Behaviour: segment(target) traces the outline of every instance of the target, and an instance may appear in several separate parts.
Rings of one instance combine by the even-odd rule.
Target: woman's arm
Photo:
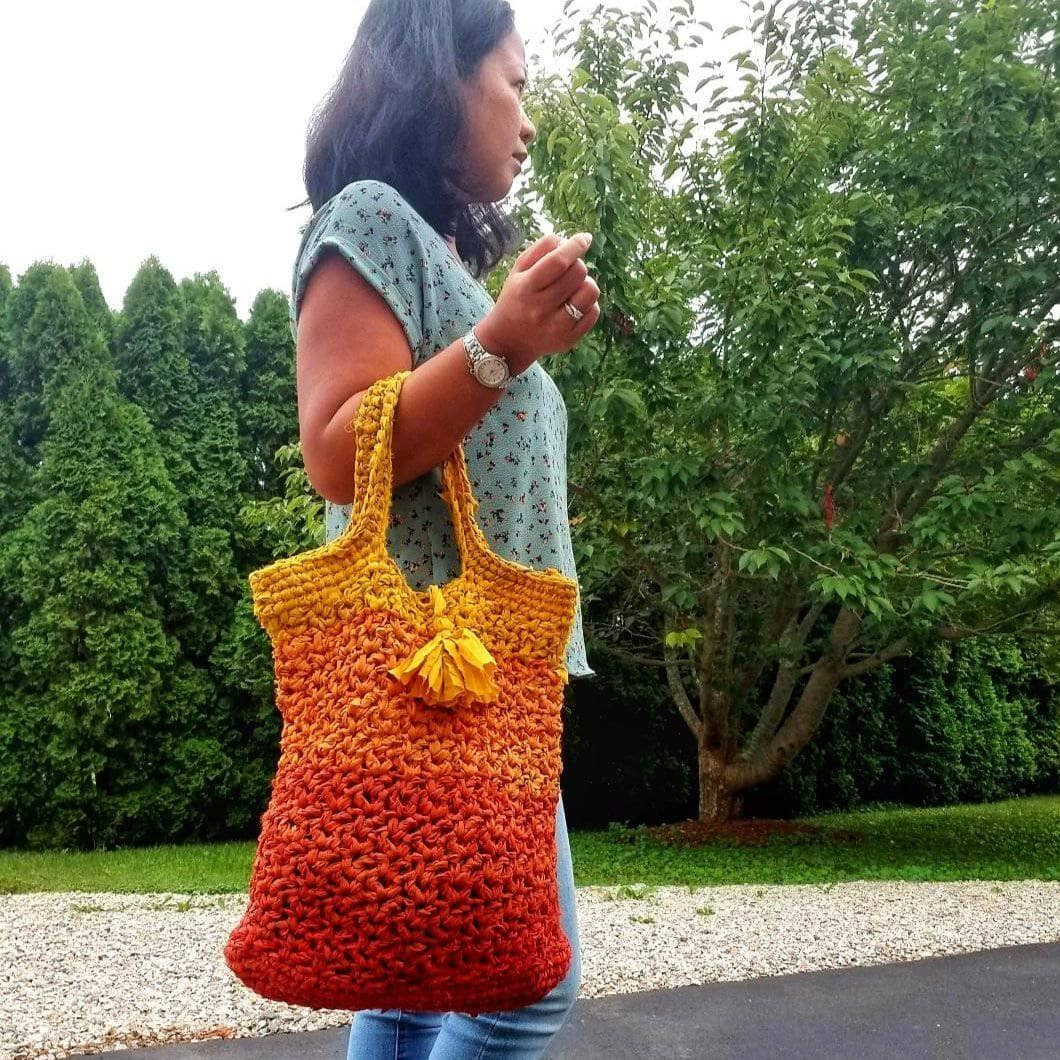
[[[461,337],[413,370],[411,349],[403,327],[383,297],[335,251],[326,251],[307,282],[299,313],[296,369],[300,434],[304,464],[311,484],[322,497],[340,505],[352,502],[354,494],[355,437],[346,427],[353,420],[364,392],[377,380],[403,370],[413,372],[402,385],[395,413],[393,438],[394,486],[398,486],[441,464],[505,392],[484,386],[469,373]],[[497,346],[488,315],[475,329],[485,348],[507,358],[513,376],[532,365],[534,358],[508,355]]]

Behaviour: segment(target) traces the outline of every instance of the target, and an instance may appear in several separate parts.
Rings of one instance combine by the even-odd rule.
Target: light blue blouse
[[[297,335],[297,316],[308,276],[326,246],[334,247],[384,297],[403,326],[413,353],[413,369],[458,339],[490,311],[495,301],[452,253],[443,239],[395,188],[376,179],[351,182],[321,207],[305,227],[292,275],[291,331]],[[577,581],[568,517],[566,469],[567,410],[560,390],[538,360],[513,379],[506,390],[463,440],[470,481],[479,505],[476,518],[489,544],[500,556],[537,569],[553,566]],[[438,493],[441,483],[440,467],[394,488],[387,547],[412,587],[420,592],[429,584],[442,584],[459,575],[459,556],[452,533],[450,510]],[[567,646],[565,663],[570,677],[595,675],[586,660],[580,596]],[[333,541],[347,525],[352,507],[325,501],[326,538]]]

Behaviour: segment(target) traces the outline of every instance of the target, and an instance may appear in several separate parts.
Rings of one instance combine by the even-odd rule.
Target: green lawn
[[[856,831],[861,841],[843,843],[821,838],[783,837],[756,848],[720,843],[694,850],[671,848],[654,843],[636,829],[572,831],[570,837],[577,885],[645,884],[650,885],[783,884],[822,883],[861,879],[923,881],[1044,879],[1060,881],[1060,795],[1009,799],[997,803],[924,809],[889,807],[806,818],[810,823]],[[255,846],[251,842],[168,845],[103,852],[19,852],[0,849],[0,893],[45,891],[222,893],[245,891]]]

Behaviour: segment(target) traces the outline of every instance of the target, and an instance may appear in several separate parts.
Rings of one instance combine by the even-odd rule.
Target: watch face
[[[508,373],[506,365],[502,358],[491,356],[482,359],[478,364],[476,373],[483,382],[491,386],[496,386],[503,383]]]

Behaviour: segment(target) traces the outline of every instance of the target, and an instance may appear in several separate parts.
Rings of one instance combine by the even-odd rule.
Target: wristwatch
[[[503,357],[488,352],[479,341],[473,327],[463,337],[463,341],[469,373],[485,386],[497,389],[506,389],[512,377],[509,365]]]

